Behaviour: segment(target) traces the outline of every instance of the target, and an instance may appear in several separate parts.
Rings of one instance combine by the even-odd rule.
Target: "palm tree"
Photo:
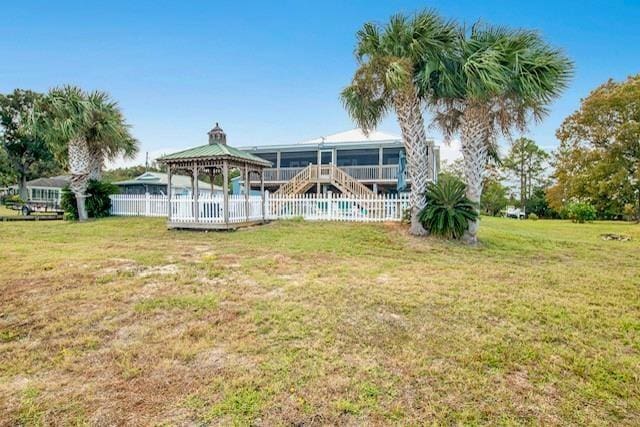
[[[120,156],[127,158],[133,158],[138,151],[138,141],[131,136],[129,132],[130,126],[126,122],[116,102],[111,100],[107,93],[98,91],[87,94],[87,100],[91,117],[89,122],[93,123],[88,129],[87,141],[90,149],[91,159],[89,179],[101,180],[105,160],[114,160]]]
[[[440,61],[456,38],[456,26],[444,20],[432,11],[424,11],[410,18],[395,14],[385,26],[367,22],[358,33],[355,53],[358,63],[358,68],[350,85],[343,90],[341,96],[344,106],[354,121],[366,132],[375,128],[387,113],[394,111],[400,127],[407,156],[407,170],[411,183],[410,207],[411,211],[411,233],[415,235],[427,234],[419,220],[419,213],[425,205],[425,193],[427,181],[434,178],[431,157],[434,149],[427,142],[422,113],[422,98],[415,81],[425,62]]]
[[[121,155],[131,158],[137,151],[137,142],[130,134],[129,127],[115,102],[111,101],[108,95],[102,92],[87,93],[78,87],[66,86],[50,90],[42,105],[42,113],[40,123],[41,132],[53,149],[54,154],[62,164],[66,165],[71,176],[70,189],[76,196],[79,220],[83,221],[87,219],[85,203],[87,185],[90,178],[99,178],[105,158],[111,160]]]
[[[563,53],[544,42],[536,32],[476,24],[468,31],[460,29],[454,48],[446,58],[436,58],[425,63],[418,77],[420,92],[434,111],[434,124],[443,130],[446,140],[459,134],[464,162],[467,197],[479,207],[484,175],[488,161],[497,155],[497,139],[500,135],[507,136],[515,129],[524,131],[529,121],[540,121],[546,114],[549,103],[559,96],[571,77],[574,65]],[[465,240],[470,243],[476,243],[479,220],[471,222]]]

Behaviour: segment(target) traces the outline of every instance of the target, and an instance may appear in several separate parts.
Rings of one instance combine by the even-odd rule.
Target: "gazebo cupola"
[[[226,145],[226,134],[223,130],[216,121],[215,127],[208,132],[209,140],[209,145],[218,144],[222,144]]]
[[[168,176],[169,228],[194,228],[227,229],[264,221],[264,178],[263,169],[271,166],[271,162],[228,145],[225,133],[217,122],[215,127],[208,132],[208,144],[199,146],[161,157],[157,161],[168,166]],[[245,183],[244,199],[240,203],[234,195],[233,206],[234,213],[241,210],[246,214],[239,218],[230,216],[229,183],[229,174],[231,169],[239,170]],[[191,176],[192,190],[188,200],[172,195],[171,184],[172,175],[178,172],[186,172]],[[259,175],[260,179],[260,191],[263,202],[261,207],[262,213],[258,219],[251,215],[249,207],[250,179],[251,174]],[[223,195],[214,195],[210,198],[199,194],[198,183],[198,175],[208,175],[214,192],[213,182],[216,175],[222,175]],[[182,208],[186,205],[192,206],[186,211]],[[243,205],[240,210],[238,203]]]

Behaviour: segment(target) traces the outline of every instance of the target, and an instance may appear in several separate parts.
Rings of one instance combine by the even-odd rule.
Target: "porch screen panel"
[[[402,149],[404,148],[387,148],[383,149],[383,164],[388,165],[395,165],[399,163],[399,153],[404,150]]]
[[[299,152],[281,152],[280,166],[281,168],[294,167],[305,167],[311,164],[317,164],[317,151],[301,151]]]
[[[272,162],[272,166],[270,166],[274,168],[276,167],[277,159],[277,153],[275,152],[271,152],[267,153],[253,153],[257,156],[265,160]]]
[[[337,166],[349,166],[372,165],[379,165],[379,149],[352,149],[350,150],[337,150]]]

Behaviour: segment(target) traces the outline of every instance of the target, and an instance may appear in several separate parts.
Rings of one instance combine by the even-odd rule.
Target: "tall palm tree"
[[[446,139],[459,135],[465,168],[465,177],[468,198],[479,206],[484,175],[488,161],[497,154],[497,139],[500,135],[507,136],[515,129],[523,131],[531,120],[539,121],[547,114],[547,107],[566,87],[573,71],[573,64],[562,52],[545,43],[537,32],[476,24],[468,31],[460,28],[454,48],[447,57],[425,62],[418,78],[421,96],[427,99],[434,112],[434,124],[443,130]],[[477,243],[478,220],[471,223],[465,238],[469,243]]]
[[[120,156],[127,158],[132,158],[138,153],[138,141],[131,136],[129,132],[130,126],[126,124],[124,117],[116,102],[111,100],[106,92],[95,91],[87,94],[87,100],[91,117],[89,121],[93,124],[88,128],[87,141],[90,149],[91,159],[89,179],[101,180],[105,160],[114,160]]]
[[[105,159],[114,159],[120,155],[131,158],[137,151],[137,141],[130,134],[129,127],[115,102],[111,101],[108,95],[102,92],[87,93],[78,87],[65,86],[50,91],[42,104],[42,114],[39,123],[41,132],[53,149],[54,154],[68,169],[71,176],[70,188],[76,196],[79,220],[83,221],[87,219],[85,203],[87,185],[90,178],[99,178],[103,164]]]
[[[394,15],[385,26],[367,22],[357,34],[356,58],[358,62],[358,68],[350,85],[343,90],[341,96],[344,106],[354,121],[366,132],[375,128],[387,113],[394,111],[400,127],[407,156],[407,170],[411,183],[410,207],[411,211],[411,233],[415,235],[427,234],[419,220],[419,213],[425,205],[425,192],[427,182],[434,177],[431,158],[434,148],[427,142],[422,111],[422,101],[416,79],[425,62],[440,61],[455,40],[456,28],[453,23],[444,20],[432,11],[424,11],[409,18],[402,15]]]

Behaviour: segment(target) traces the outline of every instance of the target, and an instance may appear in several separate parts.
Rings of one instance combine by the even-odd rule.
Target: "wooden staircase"
[[[312,165],[310,164],[278,189],[274,194],[283,195],[290,195],[301,194],[307,191],[313,184],[317,182],[317,165]]]
[[[283,195],[289,195],[302,194],[307,191],[310,187],[318,183],[325,183],[332,184],[344,194],[351,195],[355,197],[370,197],[376,194],[344,171],[332,164],[328,165],[315,165],[311,164],[301,171],[290,180],[279,188],[274,194]]]

